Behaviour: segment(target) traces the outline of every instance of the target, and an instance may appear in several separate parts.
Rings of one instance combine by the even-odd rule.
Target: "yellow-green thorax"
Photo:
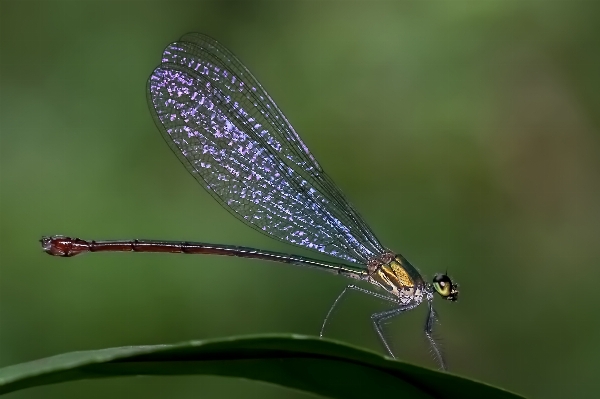
[[[390,253],[372,260],[368,264],[369,280],[370,282],[383,288],[391,294],[399,298],[400,302],[404,304],[414,301],[422,302],[424,283],[421,276],[415,268],[405,259],[400,255],[395,255]]]

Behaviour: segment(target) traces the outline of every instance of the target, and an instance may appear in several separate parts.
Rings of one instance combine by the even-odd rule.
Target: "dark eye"
[[[436,292],[441,296],[446,299],[453,301],[457,300],[458,292],[455,286],[447,275],[443,274],[439,274],[434,277],[433,282],[433,286]]]

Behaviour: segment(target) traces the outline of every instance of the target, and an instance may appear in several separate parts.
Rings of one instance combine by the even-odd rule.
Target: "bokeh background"
[[[456,304],[436,302],[441,319],[439,330],[452,372],[494,384],[534,398],[593,398],[600,392],[600,309],[597,291],[600,262],[600,23],[600,1],[435,1],[417,0],[389,2],[287,2],[1,1],[0,6],[0,366],[71,351],[115,346],[165,343],[251,333],[288,332],[316,335],[332,301],[348,281],[315,271],[243,259],[141,254],[100,254],[64,259],[43,255],[38,242],[41,235],[62,234],[94,239],[141,238],[194,240],[306,253],[268,238],[241,224],[204,192],[165,145],[146,108],[145,83],[166,45],[188,31],[199,31],[217,38],[243,60],[271,94],[323,165],[387,246],[401,252],[427,276],[447,270],[461,285],[461,300]],[[303,398],[307,395],[260,383],[208,377],[148,378],[142,377],[62,384],[13,393],[12,398],[227,398]],[[381,351],[367,316],[383,305],[358,294],[347,299],[335,315],[327,336]],[[395,320],[388,328],[400,358],[417,364],[434,367],[422,334],[425,308]]]

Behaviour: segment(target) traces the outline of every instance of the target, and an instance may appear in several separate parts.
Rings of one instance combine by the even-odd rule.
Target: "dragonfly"
[[[152,116],[165,141],[191,175],[229,212],[250,227],[275,239],[324,254],[329,261],[247,247],[206,243],[147,240],[86,240],[58,235],[41,237],[42,250],[51,255],[69,257],[88,252],[147,252],[221,255],[264,260],[318,269],[374,285],[377,292],[351,283],[335,299],[322,324],[320,338],[324,335],[325,327],[333,311],[348,292],[354,291],[372,296],[391,304],[389,309],[371,315],[372,324],[385,350],[391,357],[396,358],[383,330],[383,323],[417,307],[426,300],[428,307],[424,333],[439,367],[446,371],[446,363],[440,346],[432,333],[438,316],[432,305],[434,294],[453,302],[459,297],[458,285],[445,273],[435,274],[431,283],[426,282],[418,270],[403,256],[384,247],[363,219],[317,161],[280,109],[253,75],[232,52],[215,40],[203,34],[189,33],[164,48],[160,65],[154,70],[147,82],[147,99]]]

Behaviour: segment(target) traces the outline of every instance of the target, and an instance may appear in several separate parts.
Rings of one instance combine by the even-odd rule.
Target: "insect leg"
[[[373,314],[371,317],[373,324],[378,335],[385,348],[392,358],[396,358],[392,351],[386,339],[383,331],[382,322],[398,315],[404,312],[412,309],[416,307],[420,303],[412,303],[407,305],[403,305],[397,308],[382,312]]]
[[[334,309],[337,305],[340,300],[348,290],[353,290],[376,297],[377,298],[396,303],[397,299],[394,297],[389,296],[370,291],[354,285],[348,285],[341,293],[336,299],[329,310],[323,322],[322,327],[320,333],[320,337],[323,337],[324,331],[326,324],[330,317]]]

